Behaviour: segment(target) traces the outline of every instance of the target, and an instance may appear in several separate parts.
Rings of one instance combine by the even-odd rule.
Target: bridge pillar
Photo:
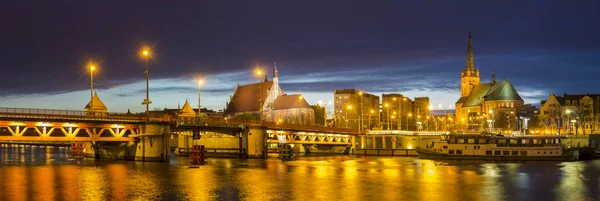
[[[153,124],[150,123],[143,126],[143,132],[140,136],[136,147],[135,156],[135,160],[140,161],[151,161],[162,162],[169,161],[170,150],[169,149],[169,144],[170,129],[169,125],[165,125]]]
[[[137,139],[136,142],[100,142],[98,141],[85,143],[84,156],[85,157],[104,159],[118,159],[125,160],[148,161],[154,161],[159,162],[169,161],[170,150],[169,143],[170,136],[169,132],[170,128],[169,125],[149,124],[143,126],[141,134],[137,135]]]
[[[245,130],[247,131],[243,133],[243,139],[245,139],[243,143],[244,144],[245,144],[247,148],[248,153],[247,151],[248,156],[252,157],[256,157],[267,158],[268,153],[267,152],[267,138],[266,127],[252,126]]]

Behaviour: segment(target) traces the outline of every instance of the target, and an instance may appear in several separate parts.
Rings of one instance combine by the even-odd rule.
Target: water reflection
[[[420,160],[416,158],[389,158],[336,156],[330,157],[302,157],[292,161],[249,159],[209,159],[208,164],[199,168],[188,169],[188,158],[174,158],[171,164],[112,161],[78,160],[69,159],[68,149],[44,147],[0,146],[0,200],[189,200],[368,200],[508,200],[599,200],[600,161],[590,161],[565,163],[547,162],[517,163],[494,163],[471,161],[442,161]]]

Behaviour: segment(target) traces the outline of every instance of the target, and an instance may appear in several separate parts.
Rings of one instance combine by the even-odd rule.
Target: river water
[[[282,161],[275,158],[266,160],[258,159],[208,159],[208,164],[196,169],[188,169],[188,158],[172,156],[170,163],[149,163],[85,159],[69,159],[69,148],[43,147],[8,147],[4,144],[0,149],[0,201],[41,200],[240,200],[411,200],[420,201],[483,200],[487,201],[506,200],[600,200],[600,161],[495,163],[480,161],[442,161],[422,160],[412,157],[378,157],[322,156],[299,157],[292,161]]]

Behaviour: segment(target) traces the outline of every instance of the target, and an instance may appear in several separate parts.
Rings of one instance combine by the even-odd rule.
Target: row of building
[[[423,122],[430,117],[430,102],[428,97],[415,97],[412,101],[410,98],[398,93],[382,94],[381,97],[368,93],[355,89],[343,89],[339,90],[334,90],[334,100],[333,105],[332,120],[329,124],[329,126],[339,127],[362,130],[380,129],[391,130],[409,130],[416,129],[418,122]]]

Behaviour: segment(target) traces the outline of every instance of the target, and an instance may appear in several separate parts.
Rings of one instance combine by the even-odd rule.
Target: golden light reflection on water
[[[333,157],[301,157],[293,161],[283,161],[276,159],[209,159],[209,164],[193,169],[187,169],[187,158],[178,158],[179,164],[148,163],[113,161],[98,161],[90,160],[53,162],[49,166],[45,161],[34,165],[13,164],[6,166],[0,166],[0,200],[140,200],[341,200],[345,201],[364,200],[412,200],[421,201],[441,200],[445,201],[458,200],[591,200],[598,197],[598,172],[600,172],[600,161],[590,162],[528,164],[524,163],[450,162],[440,162],[406,157],[384,158],[335,156]]]
[[[561,181],[559,185],[559,190],[564,193],[559,195],[560,200],[589,200],[580,195],[586,194],[587,188],[584,187],[585,185],[584,181],[590,179],[599,179],[597,178],[593,178],[587,177],[580,172],[585,168],[585,165],[580,163],[562,163],[563,167],[560,168],[561,173],[564,177]]]
[[[78,200],[78,179],[81,171],[80,166],[74,165],[59,165],[58,168],[58,175],[55,177],[61,187],[58,189],[61,199],[69,201]]]
[[[1,200],[17,201],[21,201],[28,200],[27,194],[21,193],[22,191],[25,192],[29,191],[27,170],[25,168],[17,167],[4,167],[0,169],[3,173],[2,183],[4,188],[2,189],[3,193],[3,199],[0,199]]]
[[[110,181],[110,198],[113,200],[124,200],[126,197],[126,192],[127,186],[126,186],[128,179],[128,168],[126,165],[120,164],[111,164],[106,166],[106,171],[108,174],[108,178]]]
[[[106,171],[100,168],[92,167],[83,167],[78,175],[78,184],[77,191],[80,199],[84,200],[95,201],[99,201],[106,200],[106,196],[108,192],[106,192],[108,185],[106,178],[105,180],[106,175]]]
[[[56,200],[56,191],[54,170],[54,166],[41,166],[30,169],[32,170],[33,178],[32,176],[33,183],[32,187],[36,194],[45,196],[38,197],[36,200],[40,200],[44,201],[46,200],[50,201],[52,200]]]
[[[218,188],[215,176],[215,169],[211,167],[203,166],[197,169],[194,168],[190,169],[184,166],[182,167],[177,167],[177,174],[175,178],[177,182],[177,193],[181,195],[181,200],[214,200],[217,196],[213,189]]]

